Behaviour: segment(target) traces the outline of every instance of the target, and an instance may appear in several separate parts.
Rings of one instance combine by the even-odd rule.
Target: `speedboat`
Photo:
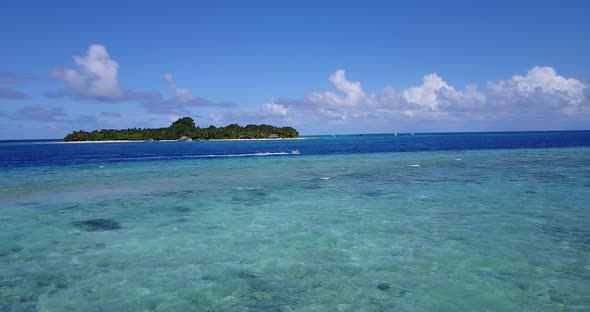
[[[291,151],[291,154],[296,155],[300,154],[300,151],[299,150],[295,150],[295,149]]]

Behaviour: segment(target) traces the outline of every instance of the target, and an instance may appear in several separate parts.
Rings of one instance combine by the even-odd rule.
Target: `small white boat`
[[[296,155],[300,154],[300,151],[299,150],[295,150],[295,149],[291,151],[291,154]]]

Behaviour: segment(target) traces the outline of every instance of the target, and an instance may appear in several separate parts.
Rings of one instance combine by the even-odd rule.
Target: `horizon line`
[[[515,133],[538,132],[579,132],[590,131],[590,129],[564,129],[560,130],[500,130],[478,131],[442,131],[420,132],[379,132],[357,133],[335,133],[313,134],[306,134],[298,136],[300,137],[327,136],[333,136],[331,135],[342,136],[367,135],[392,135],[395,133],[399,135],[442,134],[455,134],[478,133]],[[63,138],[24,138],[4,139],[0,138],[0,141],[24,141],[47,140],[63,140]]]

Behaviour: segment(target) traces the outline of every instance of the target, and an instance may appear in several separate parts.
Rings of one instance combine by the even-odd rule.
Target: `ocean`
[[[524,132],[317,136],[296,140],[203,142],[161,142],[66,144],[50,141],[0,141],[0,311],[590,311],[590,131],[563,131],[559,132]]]

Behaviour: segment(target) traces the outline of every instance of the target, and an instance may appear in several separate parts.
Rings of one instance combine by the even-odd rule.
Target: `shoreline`
[[[300,140],[309,139],[307,138],[298,137],[296,138],[280,138],[272,139],[268,138],[250,139],[220,139],[202,140],[203,141],[271,141],[290,140]]]
[[[101,141],[67,141],[69,142],[62,141],[56,142],[62,144],[81,144],[104,143],[138,143],[145,142],[143,143],[164,142],[181,142],[183,141],[171,140],[157,140],[152,141],[138,140],[105,140]],[[201,142],[215,141],[219,142],[228,141],[269,141],[292,140],[303,140],[308,138],[297,137],[299,138],[282,138],[272,139],[268,138],[250,139],[222,139],[200,140],[194,140],[190,142],[196,142],[203,141]]]

